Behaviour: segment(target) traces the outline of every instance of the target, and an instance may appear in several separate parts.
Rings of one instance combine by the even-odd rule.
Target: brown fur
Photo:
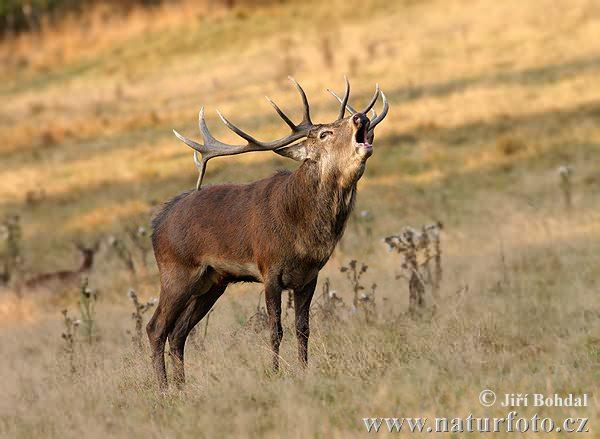
[[[230,283],[241,281],[262,282],[265,286],[266,303],[272,335],[273,365],[277,370],[279,345],[282,336],[281,317],[281,292],[285,289],[293,290],[294,294],[299,357],[302,364],[306,365],[309,330],[308,314],[319,271],[326,263],[343,233],[346,222],[354,203],[357,181],[361,177],[370,152],[356,147],[357,126],[368,126],[369,120],[361,114],[335,123],[315,126],[305,141],[298,145],[303,162],[295,172],[279,172],[268,178],[247,184],[220,184],[182,193],[166,203],[153,221],[153,246],[161,277],[160,300],[154,315],[147,326],[155,370],[161,387],[167,384],[164,360],[164,346],[168,337],[174,365],[175,380],[179,385],[184,382],[183,350],[188,333],[208,311]]]
[[[46,288],[55,284],[62,284],[60,285],[72,284],[80,280],[81,275],[91,270],[94,262],[94,258],[99,248],[99,242],[90,248],[86,247],[76,243],[76,247],[82,255],[80,266],[76,269],[72,270],[64,270],[53,272],[42,273],[34,276],[28,279],[24,282],[24,286],[29,289]]]

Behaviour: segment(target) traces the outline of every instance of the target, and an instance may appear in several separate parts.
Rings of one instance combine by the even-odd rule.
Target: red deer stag
[[[56,285],[61,285],[74,284],[80,280],[81,275],[91,270],[95,256],[99,249],[100,241],[98,241],[91,247],[87,247],[79,243],[75,243],[75,246],[81,254],[81,263],[78,269],[70,270],[64,270],[39,274],[26,280],[24,284],[26,288],[30,289],[45,288],[49,288]]]
[[[270,329],[274,369],[278,370],[278,353],[282,336],[281,313],[281,290],[292,290],[295,308],[295,327],[300,364],[306,366],[309,331],[309,309],[320,270],[327,262],[342,234],[356,195],[356,186],[373,151],[374,129],[388,113],[388,104],[384,94],[377,88],[369,104],[360,112],[347,105],[350,89],[347,79],[343,100],[334,94],[341,104],[337,120],[328,124],[315,124],[311,120],[307,97],[301,86],[291,78],[303,102],[303,120],[297,125],[269,98],[271,105],[291,130],[291,134],[281,139],[265,142],[257,140],[234,125],[219,113],[225,125],[247,142],[243,145],[229,145],[216,140],[208,130],[202,108],[199,114],[199,126],[205,144],[196,143],[174,131],[176,136],[194,150],[195,159],[200,172],[197,190],[187,191],[166,202],[153,220],[153,247],[160,274],[161,288],[158,306],[146,327],[152,351],[152,360],[160,389],[167,386],[164,351],[168,338],[174,369],[174,380],[180,387],[184,381],[184,345],[189,332],[202,319],[231,282],[263,282]],[[247,184],[222,184],[200,188],[207,161],[213,157],[268,150],[302,163],[294,172],[281,171],[270,177]],[[383,109],[380,115],[373,113],[371,121],[367,116],[381,93]],[[346,108],[352,114],[345,118]]]

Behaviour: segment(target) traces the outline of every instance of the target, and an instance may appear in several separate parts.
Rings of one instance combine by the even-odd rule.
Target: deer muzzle
[[[365,159],[369,157],[372,153],[373,149],[372,145],[368,141],[367,136],[370,122],[367,116],[361,113],[357,113],[352,116],[351,120],[353,128],[353,140],[356,151],[360,155]]]

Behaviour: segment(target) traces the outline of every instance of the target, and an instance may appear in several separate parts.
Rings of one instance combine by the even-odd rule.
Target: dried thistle
[[[339,310],[344,308],[345,306],[343,299],[336,294],[336,291],[331,289],[330,280],[326,277],[322,285],[322,293],[320,297],[320,301],[318,302],[319,310],[323,319],[328,320],[339,320]]]
[[[84,277],[80,287],[79,302],[79,306],[81,317],[81,324],[84,335],[90,344],[95,340],[96,336],[95,309],[97,298],[97,292],[89,287],[88,277]]]
[[[134,332],[132,335],[132,341],[139,350],[143,350],[143,314],[145,313],[157,303],[157,299],[154,298],[144,303],[140,302],[138,297],[134,290],[130,288],[127,295],[131,300],[134,306],[134,311],[131,315],[132,320],[134,321]]]
[[[367,272],[368,268],[367,264],[361,263],[360,266],[356,260],[351,260],[347,266],[342,266],[340,269],[341,272],[346,273],[347,278],[352,285],[353,295],[353,305],[352,310],[355,312],[360,309],[364,310],[367,322],[370,322],[375,314],[375,292],[377,285],[373,284],[369,293],[361,282],[362,275]]]
[[[268,328],[269,326],[269,321],[267,313],[265,307],[263,307],[261,302],[262,296],[262,291],[259,297],[258,302],[255,309],[255,313],[250,316],[245,323],[245,327],[250,329],[253,332],[258,333]]]
[[[7,284],[12,280],[18,280],[22,272],[23,259],[22,256],[22,230],[20,222],[20,217],[17,215],[9,215],[0,226],[0,268],[3,270],[0,273],[0,283]]]
[[[368,269],[368,265],[362,263],[359,268],[357,260],[350,260],[347,266],[343,266],[340,268],[340,272],[345,273],[348,279],[352,286],[353,294],[353,304],[354,308],[358,308],[359,303],[358,296],[360,291],[365,289],[363,285],[359,282],[362,276]]]
[[[432,288],[432,293],[435,298],[439,298],[439,290],[441,283],[443,274],[442,263],[441,232],[443,228],[443,224],[439,221],[437,222],[423,227],[423,233],[427,238],[427,244],[433,243],[434,274],[429,278],[429,282]],[[427,248],[426,261],[428,263],[431,256],[429,253],[429,248]]]
[[[127,247],[127,246],[123,240],[118,238],[115,236],[110,236],[108,241],[110,245],[115,251],[118,257],[123,263],[131,274],[136,274],[136,271],[131,251]]]
[[[75,360],[75,338],[77,330],[81,323],[81,321],[72,319],[68,314],[68,311],[65,309],[61,312],[63,316],[63,322],[65,326],[65,331],[61,335],[61,336],[65,343],[64,347],[64,351],[68,358],[70,366],[70,371],[73,375],[76,371]]]
[[[434,245],[435,274],[433,280],[433,287],[434,295],[439,295],[439,289],[442,281],[443,275],[442,260],[441,237],[441,232],[443,228],[443,224],[441,221],[437,221],[427,232],[432,234],[432,238]]]
[[[138,226],[128,227],[126,231],[130,239],[134,246],[137,250],[139,254],[139,258],[141,261],[143,266],[147,268],[147,256],[151,249],[151,243],[148,234],[147,229],[143,226]],[[130,257],[131,259],[131,252]]]
[[[413,229],[407,228],[403,234],[407,244],[407,250],[405,253],[406,260],[405,265],[409,270],[410,274],[409,285],[409,312],[414,313],[417,311],[417,307],[424,307],[425,282],[419,270],[419,265],[417,257],[417,252],[422,241],[421,235]]]
[[[434,297],[438,298],[442,275],[442,255],[440,235],[443,226],[441,222],[423,226],[420,231],[410,227],[405,228],[402,233],[384,238],[384,242],[390,251],[395,251],[404,257],[401,267],[403,271],[396,278],[407,278],[409,289],[409,312],[414,313],[417,309],[425,306],[424,298],[426,286],[430,286]],[[434,260],[434,272],[432,273],[430,261]]]
[[[560,187],[563,194],[564,202],[568,214],[572,209],[573,205],[572,200],[572,181],[571,179],[574,172],[574,168],[570,165],[562,165],[558,168],[558,172],[560,177]]]
[[[371,285],[371,290],[368,292],[361,293],[359,300],[360,305],[364,312],[366,322],[370,324],[373,322],[376,316],[376,306],[375,297],[377,286],[376,282]]]

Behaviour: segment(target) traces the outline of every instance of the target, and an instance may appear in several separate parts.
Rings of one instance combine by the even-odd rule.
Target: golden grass
[[[198,139],[196,116],[200,105],[206,106],[210,128],[225,141],[237,140],[219,124],[213,110],[217,108],[262,139],[286,132],[262,96],[266,94],[297,116],[298,98],[284,77],[292,72],[307,90],[317,121],[334,118],[335,104],[324,88],[340,89],[342,75],[350,72],[355,104],[366,101],[379,81],[393,108],[377,132],[375,150],[360,185],[357,209],[373,213],[373,242],[367,242],[363,223],[352,221],[342,243],[322,273],[349,304],[351,291],[338,267],[355,258],[370,265],[365,284],[377,282],[378,322],[368,326],[360,316],[343,315],[343,322],[331,325],[315,316],[309,369],[305,375],[297,369],[291,316],[286,316],[280,375],[269,374],[268,334],[243,331],[241,323],[254,312],[259,285],[235,285],[218,303],[210,319],[205,352],[188,345],[188,389],[162,396],[155,392],[145,355],[135,354],[126,330],[133,328],[126,291],[132,285],[144,299],[157,295],[158,282],[155,266],[133,278],[104,244],[89,282],[100,291],[98,317],[101,339],[92,347],[78,341],[76,374],[71,376],[62,350],[60,308],[76,313],[77,291],[18,297],[10,290],[0,292],[0,395],[0,436],[13,437],[189,437],[282,437],[362,437],[361,417],[505,415],[505,409],[482,410],[476,399],[485,386],[504,392],[594,393],[592,406],[580,410],[548,409],[544,415],[589,417],[593,431],[598,429],[599,336],[598,274],[600,235],[597,165],[600,154],[600,8],[594,0],[573,0],[567,9],[550,0],[375,2],[366,9],[363,2],[338,0],[321,5],[313,2],[276,4],[253,11],[244,5],[234,11],[188,2],[102,22],[102,9],[89,16],[87,31],[72,21],[44,31],[43,38],[27,36],[0,45],[0,58],[6,61],[0,93],[6,105],[0,106],[0,203],[2,213],[19,213],[23,219],[25,274],[75,267],[71,240],[121,235],[126,224],[147,224],[153,206],[196,183],[191,153],[172,136],[171,127]],[[404,282],[395,278],[401,261],[378,243],[382,236],[438,219],[444,221],[444,282],[435,314],[416,321],[404,315],[409,300]],[[247,181],[269,175],[277,167],[295,165],[264,153],[211,161],[205,182]],[[563,164],[573,164],[573,212],[565,211],[556,168]],[[329,38],[335,50],[331,70],[322,55],[323,38]],[[298,60],[290,73],[282,55],[285,48]],[[40,195],[34,202],[25,200],[28,190]]]

